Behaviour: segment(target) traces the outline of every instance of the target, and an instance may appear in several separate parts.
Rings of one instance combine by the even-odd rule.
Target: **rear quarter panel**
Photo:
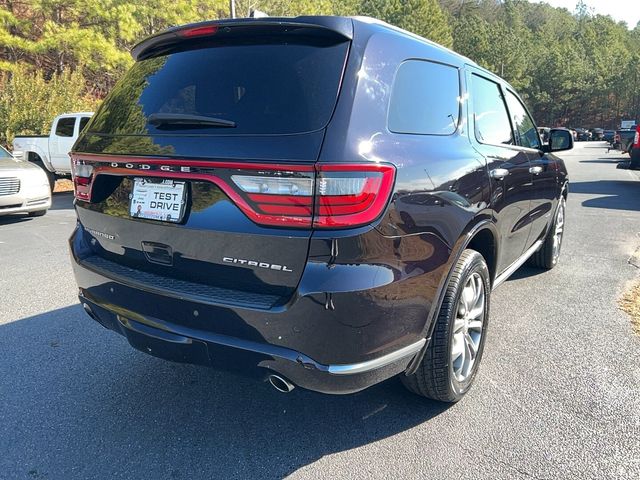
[[[376,288],[376,295],[392,304],[405,305],[409,302],[421,306],[414,315],[390,320],[395,327],[399,322],[406,331],[423,338],[429,333],[433,309],[458,249],[466,243],[467,235],[477,223],[491,218],[489,207],[491,194],[484,158],[473,149],[468,137],[464,77],[460,73],[460,126],[454,134],[445,136],[402,134],[391,133],[387,126],[387,112],[394,78],[399,64],[408,59],[423,59],[462,68],[465,60],[451,52],[433,46],[425,41],[412,39],[403,34],[373,29],[371,35],[361,34],[362,25],[356,23],[356,30],[340,98],[320,155],[320,162],[389,162],[397,167],[395,187],[387,210],[375,225],[374,231],[360,236],[358,240],[343,239],[335,232],[315,232],[312,240],[310,261],[332,265],[350,265],[370,262],[394,272],[393,280]],[[331,241],[338,243],[331,249]]]

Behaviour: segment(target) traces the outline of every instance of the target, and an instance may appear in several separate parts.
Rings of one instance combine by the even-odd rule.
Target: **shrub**
[[[54,116],[64,113],[76,111],[91,111],[95,109],[98,103],[97,99],[86,93],[86,84],[81,71],[69,72],[54,75],[49,79],[45,79],[41,72],[32,72],[24,68],[16,68],[9,72],[0,73],[0,144],[10,146],[15,135],[22,134],[47,134]]]

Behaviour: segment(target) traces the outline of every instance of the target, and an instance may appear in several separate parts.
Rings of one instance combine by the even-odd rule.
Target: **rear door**
[[[531,163],[528,154],[516,145],[502,87],[496,80],[473,68],[468,78],[473,125],[472,140],[476,148],[486,159],[491,185],[492,197],[492,207],[495,212],[500,238],[497,265],[497,271],[501,272],[518,259],[524,251],[531,228],[529,217],[531,209],[531,198],[533,194],[532,175],[530,171]]]
[[[49,152],[52,166],[56,172],[70,172],[70,164],[69,153],[73,145],[75,138],[77,119],[76,117],[59,117],[52,127],[52,131],[49,140]]]
[[[533,185],[530,214],[531,232],[527,243],[527,247],[532,244],[542,236],[551,218],[557,194],[557,165],[553,157],[542,152],[542,144],[536,126],[524,105],[514,92],[506,89],[506,97],[517,144],[528,157],[529,159]]]
[[[321,147],[324,131],[335,107],[350,40],[328,29],[290,25],[242,25],[210,30],[213,34],[200,38],[191,36],[137,62],[106,99],[75,145],[76,180],[90,185],[76,184],[78,217],[90,237],[93,260],[126,269],[130,274],[152,273],[168,280],[187,281],[210,287],[222,287],[243,292],[268,293],[285,297],[295,290],[306,263],[310,235],[314,169]],[[79,180],[78,171],[90,178]]]

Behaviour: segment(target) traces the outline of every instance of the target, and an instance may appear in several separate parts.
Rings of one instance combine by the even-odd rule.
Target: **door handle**
[[[502,168],[498,168],[490,171],[490,177],[497,180],[503,180],[508,174],[509,176],[509,170],[507,169]]]
[[[543,171],[543,167],[541,166],[532,166],[534,167],[530,167],[529,172],[535,175],[538,175],[542,173]]]

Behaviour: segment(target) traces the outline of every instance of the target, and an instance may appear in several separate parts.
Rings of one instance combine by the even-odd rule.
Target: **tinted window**
[[[512,133],[508,115],[499,85],[496,83],[479,76],[473,74],[472,79],[471,91],[475,123],[475,134],[478,141],[482,143],[493,144],[513,144]]]
[[[520,101],[514,94],[507,90],[506,96],[508,105],[517,139],[518,146],[519,145],[530,148],[539,149],[541,146],[537,130],[533,121]]]
[[[390,131],[398,133],[445,135],[454,133],[457,126],[460,106],[458,100],[460,95],[458,70],[453,67],[425,61],[412,60],[402,63],[397,72],[392,89],[389,109],[388,124]]]
[[[90,131],[117,135],[182,133],[199,134],[283,134],[307,132],[323,128],[328,122],[335,106],[340,81],[349,43],[333,38],[297,38],[275,36],[260,40],[243,38],[241,43],[212,44],[139,61],[127,73],[104,102],[91,123]],[[188,114],[212,117],[235,122],[236,128],[218,128],[210,126],[155,126],[148,123],[147,118],[154,113]]]
[[[82,117],[80,120],[79,128],[79,132],[82,132],[86,125],[90,119],[90,117]]]
[[[56,128],[55,135],[63,137],[72,137],[74,133],[74,128],[76,120],[74,116],[70,118],[63,118],[59,119]]]

